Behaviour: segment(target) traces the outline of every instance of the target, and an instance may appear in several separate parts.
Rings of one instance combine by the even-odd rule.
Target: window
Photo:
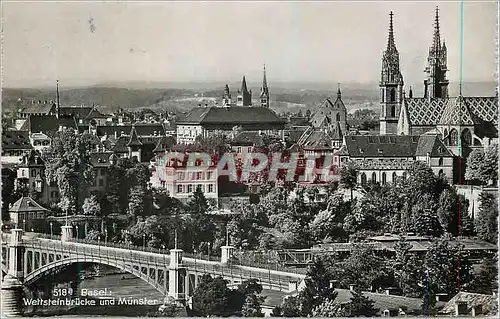
[[[443,160],[444,162],[443,157],[440,157],[438,161],[438,166],[443,166]]]
[[[457,146],[458,144],[458,134],[457,130],[453,129],[450,132],[450,145],[453,146]]]
[[[396,93],[394,88],[392,88],[390,92],[390,100],[391,102],[395,102],[396,101],[395,94]]]
[[[203,185],[199,185],[201,192],[205,193],[205,185],[201,184]]]
[[[98,185],[99,187],[103,187],[104,185],[104,180],[103,179],[99,179],[98,181]]]
[[[31,173],[31,177],[36,177],[36,170],[32,170]]]
[[[386,183],[386,172],[383,172],[382,175],[382,185],[385,185]]]
[[[240,153],[242,152],[242,148],[241,147],[237,147],[237,152]]]
[[[392,182],[395,182],[397,177],[397,176],[396,172],[393,172],[392,177]]]
[[[374,171],[372,174],[372,181],[375,182],[376,182],[376,174]]]
[[[391,117],[395,117],[396,115],[396,108],[393,104],[393,106],[391,106]]]
[[[211,180],[212,176],[212,172],[207,172],[207,180]]]
[[[183,185],[178,185],[177,188],[177,193],[183,193]]]
[[[201,172],[197,172],[196,175],[196,180],[202,180],[203,178],[203,173]]]
[[[105,168],[101,168],[100,170],[100,174],[103,175],[107,174],[106,173],[106,169]]]
[[[184,180],[184,173],[183,172],[179,172],[178,175],[178,180]]]
[[[193,192],[193,188],[192,184],[188,184],[188,193],[192,193]]]
[[[462,142],[466,145],[471,145],[472,143],[472,137],[471,133],[469,129],[464,129],[462,133]]]
[[[407,175],[406,171],[405,173],[404,171],[402,175],[403,179],[405,179],[406,181]]]
[[[336,116],[336,120],[338,123],[341,119],[341,117],[339,113],[337,113]]]
[[[21,173],[22,177],[25,177],[25,170],[23,170],[25,169],[21,170]]]
[[[213,184],[209,184],[208,187],[208,193],[213,193],[214,191],[214,185]]]
[[[366,174],[363,172],[361,175],[361,184],[364,185],[366,184],[367,180]]]

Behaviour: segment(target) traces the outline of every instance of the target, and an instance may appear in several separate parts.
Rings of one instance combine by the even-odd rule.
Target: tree
[[[416,233],[420,235],[439,237],[443,232],[443,231],[437,215],[437,209],[436,205],[430,197],[429,195],[424,196],[422,202],[415,205],[412,210],[413,216],[413,226]]]
[[[483,183],[487,177],[484,175],[483,164],[485,160],[485,155],[482,149],[474,149],[469,155],[466,161],[465,179],[471,181],[478,181]]]
[[[264,317],[264,314],[262,312],[261,305],[264,300],[264,297],[253,294],[250,294],[246,296],[245,302],[242,307],[242,315],[245,317]]]
[[[9,208],[10,204],[14,203],[16,199],[14,190],[14,186],[16,177],[16,173],[12,170],[8,168],[3,168],[1,173],[2,177],[2,197],[1,195],[2,203],[2,221],[9,221],[10,219]]]
[[[199,284],[193,294],[193,310],[200,316],[219,316],[219,317],[231,315],[234,311],[229,303],[231,291],[227,286],[227,281],[220,277],[213,278],[208,275],[203,275]]]
[[[210,206],[199,186],[191,196],[189,201],[186,207],[186,211],[191,214],[189,225],[193,240],[193,246],[202,249],[202,243],[208,243],[212,244],[214,242],[215,238],[214,234],[216,230],[216,226],[210,216],[207,214]]]
[[[459,246],[455,243],[451,244],[445,239],[438,239],[431,243],[425,257],[424,269],[427,273],[428,282],[427,287],[429,295],[429,305],[433,307],[435,300],[435,293],[445,293],[451,296],[455,295],[458,291],[467,289],[472,279],[472,267],[467,253]]]
[[[493,291],[498,291],[498,269],[496,259],[496,255],[495,258],[484,258],[481,263],[479,274],[475,278],[473,282],[471,291],[478,293],[491,295]]]
[[[89,216],[99,216],[101,211],[101,208],[96,196],[97,195],[92,195],[89,197],[85,198],[84,202],[82,206],[83,214]]]
[[[302,316],[307,316],[311,314],[313,309],[319,305],[322,301],[327,299],[332,300],[336,299],[337,294],[331,283],[333,278],[331,273],[327,269],[322,259],[317,257],[309,267],[305,281],[305,288],[299,293],[299,297],[301,304],[301,312]]]
[[[491,182],[492,185],[496,185],[498,178],[498,144],[492,144],[486,149],[484,159],[483,168],[483,175],[487,178],[487,182]]]
[[[289,296],[285,297],[281,305],[282,306],[278,306],[273,309],[273,316],[282,317],[300,317],[301,315],[301,304],[298,296]]]
[[[325,300],[319,305],[314,308],[312,312],[312,317],[323,317],[327,318],[338,317],[344,317],[345,315],[344,311],[341,306],[341,305],[332,300],[326,299],[328,300]]]
[[[415,254],[410,252],[412,245],[402,236],[399,241],[394,245],[395,255],[393,262],[391,264],[395,279],[404,296],[411,297],[419,297],[422,288],[418,286],[419,281],[422,277],[422,272],[421,261]]]
[[[486,241],[493,243],[497,243],[498,237],[498,205],[496,196],[494,194],[486,192],[482,192],[480,195],[480,206],[477,218],[475,220],[475,230],[479,238]]]
[[[341,166],[340,173],[340,184],[345,188],[350,190],[350,194],[351,200],[352,202],[353,196],[353,189],[356,187],[357,183],[358,169],[356,165],[353,161],[351,161]]]
[[[91,141],[87,134],[77,134],[74,130],[66,129],[56,133],[49,148],[45,149],[42,154],[42,158],[45,164],[45,172],[47,183],[57,182],[60,195],[60,201],[59,206],[65,211],[70,214],[74,214],[80,209],[84,199],[87,195],[89,187],[94,181],[94,174],[90,159]]]
[[[374,301],[363,295],[360,290],[351,291],[352,295],[350,305],[350,316],[355,317],[365,316],[366,317],[374,317],[380,309],[374,309]]]

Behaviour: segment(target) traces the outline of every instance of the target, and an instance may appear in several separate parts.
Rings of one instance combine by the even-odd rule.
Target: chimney
[[[349,290],[352,291],[354,291],[355,285],[354,284],[350,284],[349,286]]]
[[[424,98],[428,98],[429,97],[428,86],[428,80],[424,80]]]

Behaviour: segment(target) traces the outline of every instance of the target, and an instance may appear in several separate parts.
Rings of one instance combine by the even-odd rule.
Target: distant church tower
[[[229,88],[227,84],[226,85],[224,90],[224,94],[222,100],[222,106],[230,106],[231,104],[231,96]]]
[[[242,85],[241,90],[238,91],[237,100],[237,106],[249,106],[251,105],[252,97],[251,98],[252,93],[250,89],[250,92],[247,87],[245,76],[243,76]]]
[[[447,66],[447,50],[444,39],[441,45],[439,22],[439,9],[436,7],[436,12],[434,28],[433,42],[431,47],[429,48],[428,65],[425,70],[427,74],[427,78],[424,82],[424,97],[431,98],[448,98],[448,86],[449,82],[446,78]]]
[[[393,14],[391,10],[390,15],[389,34],[387,48],[383,53],[381,76],[381,80],[379,85],[381,93],[380,135],[393,134],[397,134],[397,125],[403,97],[403,87],[404,83],[402,75],[400,71],[399,62],[399,54],[396,48],[394,39],[393,20]]]
[[[265,107],[269,108],[270,104],[269,97],[269,90],[267,85],[266,72],[265,66],[264,64],[263,80],[260,96],[260,103],[261,107]]]

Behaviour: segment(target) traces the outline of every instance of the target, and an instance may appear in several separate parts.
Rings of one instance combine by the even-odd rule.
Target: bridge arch
[[[50,271],[57,267],[70,265],[76,263],[95,263],[114,267],[122,270],[135,276],[148,284],[164,295],[166,295],[167,291],[164,286],[159,284],[157,269],[155,274],[155,278],[151,278],[146,274],[145,274],[139,269],[134,268],[132,265],[127,265],[122,262],[118,262],[104,258],[93,256],[72,256],[67,258],[55,261],[44,265],[38,268],[29,274],[24,279],[24,284],[28,285],[33,283],[44,276]],[[168,287],[168,268],[163,268],[163,280],[166,282],[165,287]]]

